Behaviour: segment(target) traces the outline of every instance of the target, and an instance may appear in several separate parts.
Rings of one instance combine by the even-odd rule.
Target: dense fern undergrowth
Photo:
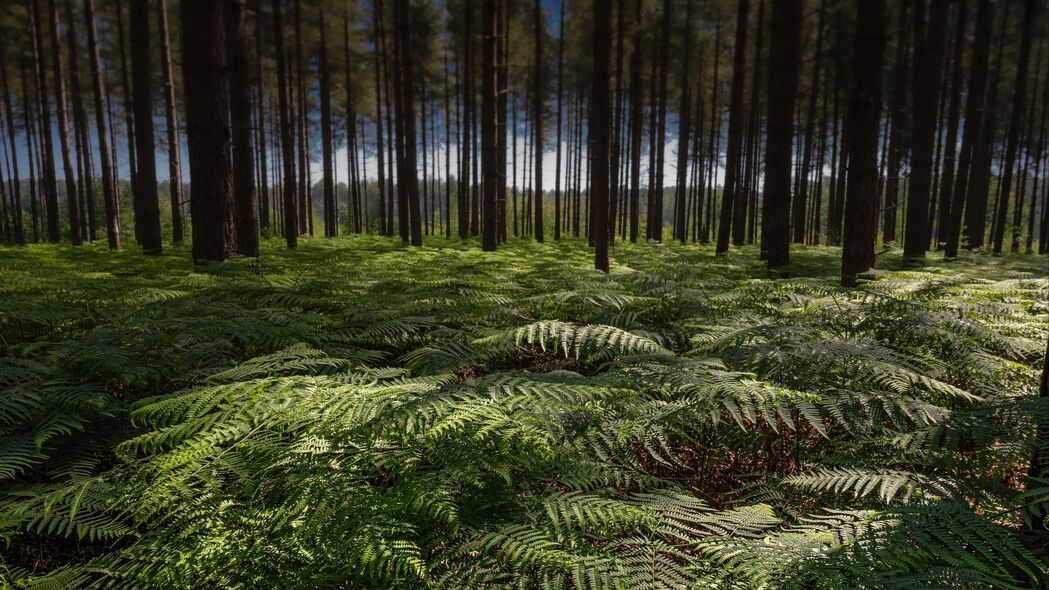
[[[968,256],[911,267],[889,252],[856,291],[837,287],[838,249],[800,248],[788,276],[767,274],[752,249],[717,258],[710,249],[672,245],[617,245],[610,275],[592,272],[585,245],[513,243],[493,254],[451,241],[410,250],[381,237],[309,240],[293,253],[268,243],[261,259],[196,270],[178,248],[163,257],[41,246],[0,253],[0,582],[12,588],[828,588],[1033,588],[1049,580],[1049,482],[1027,477],[1036,421],[1049,419],[1049,406],[1037,391],[1049,321],[1045,258]]]

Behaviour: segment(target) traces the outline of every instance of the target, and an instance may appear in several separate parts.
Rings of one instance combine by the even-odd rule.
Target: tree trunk
[[[866,0],[858,4],[857,23],[864,23],[857,31],[853,61],[853,81],[848,112],[848,132],[846,138],[848,146],[849,173],[844,211],[844,236],[842,260],[842,286],[856,287],[857,275],[873,267],[878,195],[878,174],[877,167],[878,131],[882,100],[881,78],[886,42],[886,0]]]
[[[92,151],[87,128],[87,118],[81,90],[79,59],[81,55],[71,1],[66,1],[64,7],[67,23],[66,27],[68,51],[70,62],[70,95],[72,100],[73,132],[78,159],[81,163],[79,174],[81,180],[79,188],[80,202],[79,208],[81,221],[80,230],[81,239],[96,240],[96,234]]]
[[[257,129],[258,145],[257,149],[259,165],[259,202],[261,207],[259,223],[263,236],[267,237],[271,236],[270,187],[268,178],[269,170],[267,148],[267,110],[265,106],[266,99],[263,72],[262,46],[263,24],[261,5],[261,0],[256,0],[254,7],[256,11],[255,30],[255,41],[256,77],[258,104],[258,125]]]
[[[296,197],[297,188],[294,159],[295,152],[289,100],[288,67],[286,60],[283,26],[282,7],[284,0],[273,0],[273,10],[274,36],[276,59],[279,120],[281,143],[281,156],[283,171],[283,190],[284,232],[288,248],[296,248],[299,231]]]
[[[230,102],[229,90],[223,75],[226,71],[226,53],[224,45],[223,5],[212,0],[182,0],[180,9],[182,32],[182,60],[185,100],[186,130],[191,176],[192,255],[196,263],[225,260],[232,238],[229,232],[232,209],[232,184],[230,150]]]
[[[740,161],[743,127],[743,101],[747,24],[749,12],[749,0],[739,0],[735,41],[733,76],[731,90],[725,179],[719,220],[716,253],[723,254],[727,252],[734,214],[733,210],[738,190],[737,184]]]
[[[41,161],[43,174],[45,211],[47,222],[47,240],[58,242],[61,238],[61,226],[59,218],[59,191],[55,168],[55,145],[51,133],[51,117],[50,100],[47,95],[47,77],[44,71],[44,40],[41,31],[41,23],[40,6],[38,0],[27,0],[30,4],[30,27],[33,31],[33,39],[34,55],[33,62],[37,80],[37,104],[39,104]]]
[[[259,256],[259,242],[257,224],[255,175],[251,134],[252,111],[250,94],[249,65],[243,0],[225,0],[224,11],[221,16],[224,20],[225,45],[229,83],[227,90],[229,98],[229,124],[231,128],[232,152],[232,202],[228,205],[233,211],[235,251],[245,256],[254,257]]]
[[[472,30],[473,13],[471,0],[464,0],[464,60],[462,66],[463,110],[463,137],[461,142],[462,158],[460,164],[461,173],[458,206],[458,222],[459,238],[464,239],[475,233],[477,227],[475,202],[471,195],[472,191],[471,178],[472,156],[473,94],[472,61],[472,49],[473,45]]]
[[[1004,164],[1000,186],[1001,195],[999,203],[996,225],[993,229],[993,254],[1000,255],[1002,251],[1005,229],[1005,219],[1008,211],[1009,195],[1012,185],[1015,162],[1019,145],[1019,137],[1021,125],[1020,118],[1024,111],[1027,88],[1027,72],[1030,59],[1030,51],[1038,4],[1036,0],[1026,0],[1023,20],[1020,50],[1017,63],[1016,75]],[[1015,251],[1018,248],[1018,237],[1019,227],[1013,227]]]
[[[963,213],[969,189],[969,178],[983,115],[991,31],[992,8],[989,0],[978,0],[975,40],[972,52],[969,87],[966,105],[961,147],[954,185],[952,190],[950,215],[945,242],[945,256],[949,258],[957,256]]]
[[[482,60],[482,104],[481,111],[483,200],[482,239],[482,249],[486,251],[495,251],[497,244],[497,233],[496,214],[497,210],[496,153],[497,148],[495,112],[497,68],[496,64],[498,48],[497,38],[498,20],[498,10],[495,5],[497,0],[482,0],[483,51]]]
[[[610,59],[612,34],[610,2],[594,2],[593,15],[594,32],[593,39],[594,73],[591,100],[589,130],[593,152],[590,181],[591,189],[593,227],[591,235],[595,245],[595,268],[606,273],[609,269],[608,238],[609,155],[610,91]]]
[[[71,242],[75,245],[82,245],[80,229],[81,223],[81,214],[77,194],[76,180],[74,175],[73,162],[71,155],[67,104],[66,99],[64,65],[59,38],[60,26],[56,0],[48,0],[50,42],[55,94],[56,114],[58,122],[59,139],[63,162],[63,170],[65,178],[66,195],[69,212]]]
[[[382,4],[377,2],[373,15],[373,37],[375,81],[376,123],[376,142],[377,176],[379,199],[379,231],[381,235],[389,235],[391,230],[386,223],[386,203],[387,197],[385,167],[385,155],[383,121],[383,105],[381,76],[382,70],[382,56],[384,45],[380,32],[381,12],[378,7]]]
[[[630,97],[630,132],[631,158],[630,171],[631,181],[629,201],[629,238],[631,243],[637,243],[639,227],[640,183],[640,169],[642,140],[643,90],[641,79],[642,53],[642,0],[635,0],[631,54],[629,91]]]
[[[124,32],[124,23],[123,0],[117,0],[117,27],[123,98],[123,105],[127,139],[129,168],[132,190],[134,194],[135,179],[138,175],[133,104],[132,97],[132,84],[128,69],[128,61]],[[114,173],[118,178],[114,181],[119,183],[118,159],[113,157]],[[134,230],[135,240],[141,244],[137,223]],[[114,150],[116,150],[116,138],[114,134]]]
[[[534,112],[533,116],[535,177],[534,184],[535,206],[535,235],[536,241],[542,243],[544,239],[543,208],[543,181],[542,174],[544,97],[543,92],[542,34],[545,23],[545,19],[541,5],[541,0],[534,0],[534,13],[535,69],[533,79],[533,104]]]
[[[162,252],[160,217],[157,190],[152,95],[153,85],[148,2],[131,2],[130,11],[130,29],[132,81],[135,131],[135,143],[138,165],[137,175],[132,182],[133,201],[135,205],[135,224],[139,241],[146,254],[158,254]],[[193,96],[187,89],[186,96]]]
[[[172,239],[175,244],[183,242],[183,231],[181,158],[173,72],[168,25],[167,0],[158,0],[157,6],[160,38],[162,45],[161,57],[164,80],[165,114],[167,130],[169,170],[170,178],[169,188],[172,213]],[[246,72],[230,71],[231,78],[238,77],[247,82]],[[250,134],[250,109],[249,112],[249,122],[246,128]],[[247,93],[249,88],[246,84],[244,93]],[[247,67],[246,57],[243,65]]]
[[[924,257],[931,237],[927,234],[931,183],[934,172],[933,152],[935,147],[937,114],[941,73],[943,67],[944,43],[948,6],[948,0],[930,0],[928,24],[925,20],[926,0],[917,0],[914,7],[914,48],[913,125],[911,179],[905,225],[904,257]]]
[[[2,83],[3,101],[10,148],[13,173],[12,183],[15,189],[12,194],[13,224],[13,235],[15,243],[19,245],[26,245],[26,240],[23,219],[22,193],[20,173],[18,163],[16,139],[16,130],[7,70],[6,54],[4,40],[0,37],[0,83]]]
[[[408,0],[396,0],[395,20],[397,24],[397,34],[399,65],[398,71],[401,88],[401,97],[398,120],[402,130],[400,141],[402,149],[402,162],[400,186],[405,198],[401,200],[406,206],[405,216],[409,226],[410,243],[414,246],[422,246],[421,219],[421,211],[417,173],[415,117],[414,106],[414,57],[412,53],[412,12]]]
[[[769,80],[766,128],[765,175],[762,219],[764,228],[762,248],[766,253],[768,268],[784,267],[789,261],[790,234],[789,223],[794,114],[798,83],[801,46],[802,0],[777,0],[773,2],[769,54]]]
[[[327,52],[325,17],[322,8],[320,14],[320,47],[318,59],[322,154],[323,181],[322,179],[324,209],[323,213],[324,225],[324,236],[329,237],[337,237],[337,223],[335,189],[333,174],[331,103],[330,76]],[[354,125],[352,119],[347,120],[347,153],[352,154],[352,142],[350,142],[350,130]],[[352,192],[352,166],[348,168],[348,192]],[[352,215],[353,211],[348,208],[348,213]],[[352,163],[352,156],[347,159]]]
[[[813,68],[806,113],[804,137],[804,145],[801,163],[801,172],[798,178],[798,188],[791,205],[791,228],[794,243],[805,243],[805,224],[808,193],[808,184],[811,167],[812,154],[815,142],[814,132],[815,128],[817,98],[820,78],[820,67],[823,51],[823,26],[826,8],[826,0],[820,0]]]
[[[893,85],[889,117],[890,123],[887,146],[887,174],[884,181],[885,199],[883,210],[883,242],[888,243],[896,240],[896,230],[901,168],[903,155],[902,136],[906,121],[906,96],[909,61],[907,57],[907,11],[915,1],[921,3],[925,0],[906,0],[898,5],[899,15],[897,43],[894,65]],[[933,77],[933,85],[939,78]],[[935,111],[931,119],[935,122]]]

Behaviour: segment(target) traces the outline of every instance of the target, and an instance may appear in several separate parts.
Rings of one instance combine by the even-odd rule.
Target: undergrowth
[[[1049,401],[1036,395],[1049,321],[1049,285],[1043,258],[967,255],[951,263],[932,257],[920,268],[887,253],[856,291],[837,287],[838,249],[799,248],[788,273],[770,276],[750,247],[724,258],[697,246],[617,244],[610,275],[592,272],[585,244],[515,242],[492,254],[452,241],[410,250],[383,238],[308,240],[294,253],[268,242],[260,259],[195,270],[179,248],[161,257],[44,245],[0,254],[0,584],[18,588],[888,588],[1031,588],[1047,584],[1049,482],[1026,477],[1036,420],[1049,419]]]

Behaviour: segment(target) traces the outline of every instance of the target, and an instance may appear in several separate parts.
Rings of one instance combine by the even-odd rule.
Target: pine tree
[[[863,24],[857,29],[853,61],[853,81],[849,103],[846,141],[848,145],[849,172],[844,207],[844,224],[842,266],[842,286],[856,287],[857,275],[866,271],[873,266],[877,219],[878,185],[877,157],[878,131],[882,100],[881,78],[886,42],[886,0],[866,0],[858,4],[856,21]]]
[[[222,16],[224,24],[226,63],[228,73],[229,119],[232,153],[232,194],[230,195],[234,229],[234,250],[244,256],[255,257],[259,255],[258,223],[256,205],[256,190],[251,128],[252,111],[249,73],[250,69],[245,26],[245,11],[244,0],[225,0]]]
[[[594,2],[593,13],[594,34],[593,39],[593,76],[589,128],[593,154],[590,183],[593,215],[592,235],[595,246],[595,268],[606,273],[609,271],[608,236],[608,224],[610,105],[610,59],[612,34],[610,2]]]
[[[798,86],[801,40],[802,0],[775,0],[772,7],[769,55],[769,84],[766,123],[767,133],[765,157],[765,177],[764,181],[762,249],[765,253],[769,269],[784,266],[789,263],[790,234],[791,172],[792,150],[794,138],[794,112]]]
[[[157,187],[153,116],[153,80],[151,39],[148,2],[137,2],[130,3],[130,32],[133,100],[135,133],[135,148],[138,166],[137,175],[133,180],[133,201],[135,205],[135,217],[136,233],[144,252],[148,254],[160,254],[162,250],[160,217]],[[186,96],[193,96],[187,88]],[[194,245],[199,240],[194,235]]]

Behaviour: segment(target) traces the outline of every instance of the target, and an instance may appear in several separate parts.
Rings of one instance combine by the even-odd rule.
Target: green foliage
[[[616,245],[618,263],[607,277],[590,270],[583,245],[517,243],[492,254],[451,243],[409,251],[378,237],[307,241],[294,253],[269,242],[261,260],[192,270],[183,251],[157,258],[46,246],[6,252],[0,263],[0,581],[24,588],[503,588],[654,589],[701,588],[1026,588],[1047,583],[1049,482],[1026,476],[1035,419],[1047,419],[1049,404],[1035,391],[1047,329],[1048,284],[1034,259],[970,257],[908,269],[891,256],[857,291],[839,289],[831,248],[801,248],[790,278],[767,277],[750,250],[724,258],[697,247]]]

